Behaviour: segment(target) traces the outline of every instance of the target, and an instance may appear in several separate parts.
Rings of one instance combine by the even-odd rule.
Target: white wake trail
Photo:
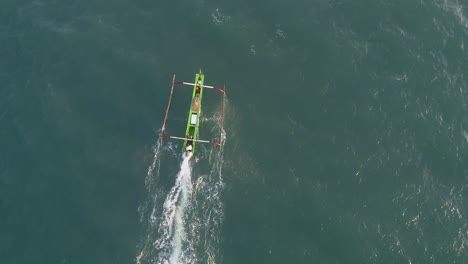
[[[191,174],[190,157],[184,157],[175,184],[167,196],[163,209],[162,216],[162,221],[158,232],[160,236],[155,242],[154,245],[162,250],[158,263],[165,264],[190,263],[190,255],[188,251],[191,249],[183,246],[187,243],[187,235],[185,229],[185,212],[190,203],[192,192]]]
[[[224,162],[223,155],[224,146],[220,149],[216,148],[208,149],[204,146],[197,152],[197,156],[191,159],[184,156],[177,174],[172,170],[174,165],[164,166],[164,162],[180,156],[179,147],[168,142],[162,147],[158,142],[153,151],[154,156],[149,166],[145,180],[147,196],[144,203],[139,209],[141,222],[143,229],[143,237],[136,260],[136,264],[171,264],[222,263],[222,226],[224,218],[224,211],[222,197],[224,186],[222,171]],[[226,136],[225,131],[222,130],[220,142],[224,145]],[[220,115],[205,121],[219,123]],[[219,131],[220,127],[215,125],[211,132],[216,135]],[[171,186],[167,186],[169,178],[169,184],[176,174],[175,184]]]

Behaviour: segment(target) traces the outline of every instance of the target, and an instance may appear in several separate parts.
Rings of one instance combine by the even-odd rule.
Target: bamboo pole
[[[161,135],[163,135],[165,130],[165,125],[167,120],[168,114],[170,107],[172,99],[176,75],[174,73],[173,78],[171,90],[170,96],[168,104],[165,115],[161,131]],[[162,138],[160,135],[160,140],[162,143]]]

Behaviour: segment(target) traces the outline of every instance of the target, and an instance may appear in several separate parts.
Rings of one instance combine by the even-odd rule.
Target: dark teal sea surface
[[[329,0],[151,1],[3,0],[0,5],[0,263],[68,264],[169,263],[282,263],[358,264],[369,263],[468,263],[468,81],[464,76],[468,71],[468,2],[459,0]],[[201,67],[207,84],[226,87],[225,144],[221,151],[208,145],[198,147],[196,156],[187,163],[180,154],[181,142],[164,140],[162,146],[158,142],[174,73],[179,81],[191,81]],[[205,90],[200,131],[202,139],[219,140],[222,95],[214,90]],[[176,136],[184,136],[191,87],[177,86],[165,131]]]

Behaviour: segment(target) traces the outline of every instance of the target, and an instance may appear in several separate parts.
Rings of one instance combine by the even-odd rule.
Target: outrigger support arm
[[[215,141],[201,140],[194,139],[190,139],[182,137],[179,137],[167,135],[162,134],[161,137],[162,139],[163,137],[168,138],[175,139],[191,141],[203,143],[210,143],[215,145],[219,145],[219,143]]]
[[[200,85],[193,83],[177,81],[177,82],[174,83],[177,84],[181,84],[193,86],[195,85],[205,88],[215,89],[220,92],[224,93],[224,90],[218,87],[211,86],[205,85]]]

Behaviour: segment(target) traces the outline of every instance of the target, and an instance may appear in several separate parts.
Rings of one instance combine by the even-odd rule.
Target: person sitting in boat
[[[197,95],[194,99],[192,105],[192,111],[198,112],[199,105],[200,99],[199,95]]]
[[[192,135],[188,135],[187,137],[187,141],[186,145],[189,146],[187,145],[192,145],[193,141],[192,142],[193,136]]]
[[[199,93],[200,93],[201,88],[200,87],[201,83],[202,85],[201,79],[200,77],[197,83],[199,84],[196,86],[196,92]]]
[[[186,152],[191,152],[191,151],[193,148],[194,147],[190,144],[191,145],[187,144],[186,148]]]

